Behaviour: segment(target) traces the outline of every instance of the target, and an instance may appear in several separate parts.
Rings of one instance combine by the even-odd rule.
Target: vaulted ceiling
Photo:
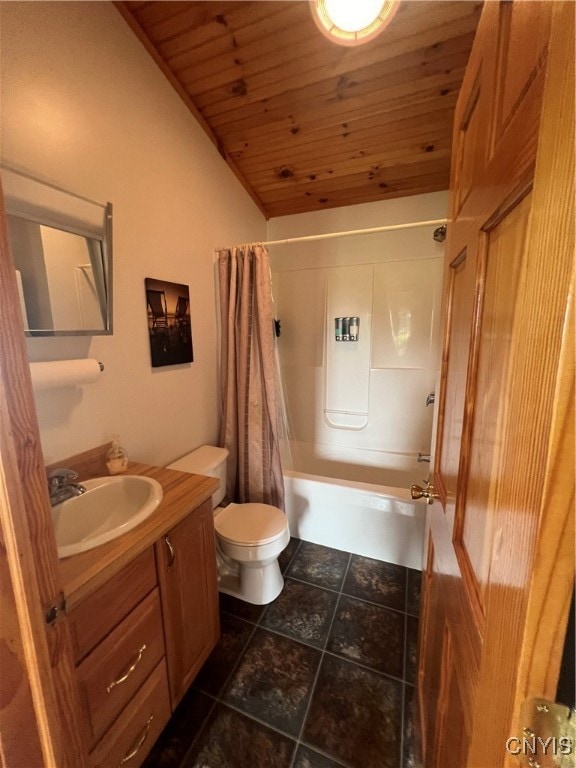
[[[116,5],[267,217],[284,215],[434,191],[448,188],[453,114],[480,13],[481,3],[464,0],[404,0],[389,27],[375,40],[354,48],[334,44],[319,32],[306,0],[204,2],[120,2]]]

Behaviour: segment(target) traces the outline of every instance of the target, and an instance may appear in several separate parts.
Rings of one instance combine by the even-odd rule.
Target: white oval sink
[[[155,480],[144,476],[130,475],[96,478],[82,483],[86,490],[82,495],[70,498],[52,508],[59,557],[63,558],[92,549],[116,538],[137,526],[150,515],[159,504],[163,496],[162,486]]]

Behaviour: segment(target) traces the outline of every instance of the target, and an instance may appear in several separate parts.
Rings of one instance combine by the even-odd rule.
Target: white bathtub
[[[408,489],[335,479],[284,470],[285,504],[291,535],[304,540],[356,554],[421,570],[423,559],[426,503],[412,501]]]
[[[372,484],[392,488],[409,488],[410,484],[415,482],[421,484],[429,473],[429,464],[417,463],[417,453],[398,453],[339,445],[332,445],[310,442],[290,440],[282,457],[283,466],[287,469],[325,478],[335,478],[340,480]]]

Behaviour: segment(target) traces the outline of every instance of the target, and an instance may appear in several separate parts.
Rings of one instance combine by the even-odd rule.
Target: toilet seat
[[[214,522],[216,533],[221,540],[238,546],[251,547],[272,543],[283,537],[288,527],[287,518],[281,510],[271,505],[259,503],[250,503],[238,504],[232,503],[222,509],[215,517]]]

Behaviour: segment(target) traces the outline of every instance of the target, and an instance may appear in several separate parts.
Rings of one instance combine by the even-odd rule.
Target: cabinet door
[[[177,525],[155,545],[162,606],[172,709],[176,707],[219,638],[218,592],[212,505],[210,498]]]

